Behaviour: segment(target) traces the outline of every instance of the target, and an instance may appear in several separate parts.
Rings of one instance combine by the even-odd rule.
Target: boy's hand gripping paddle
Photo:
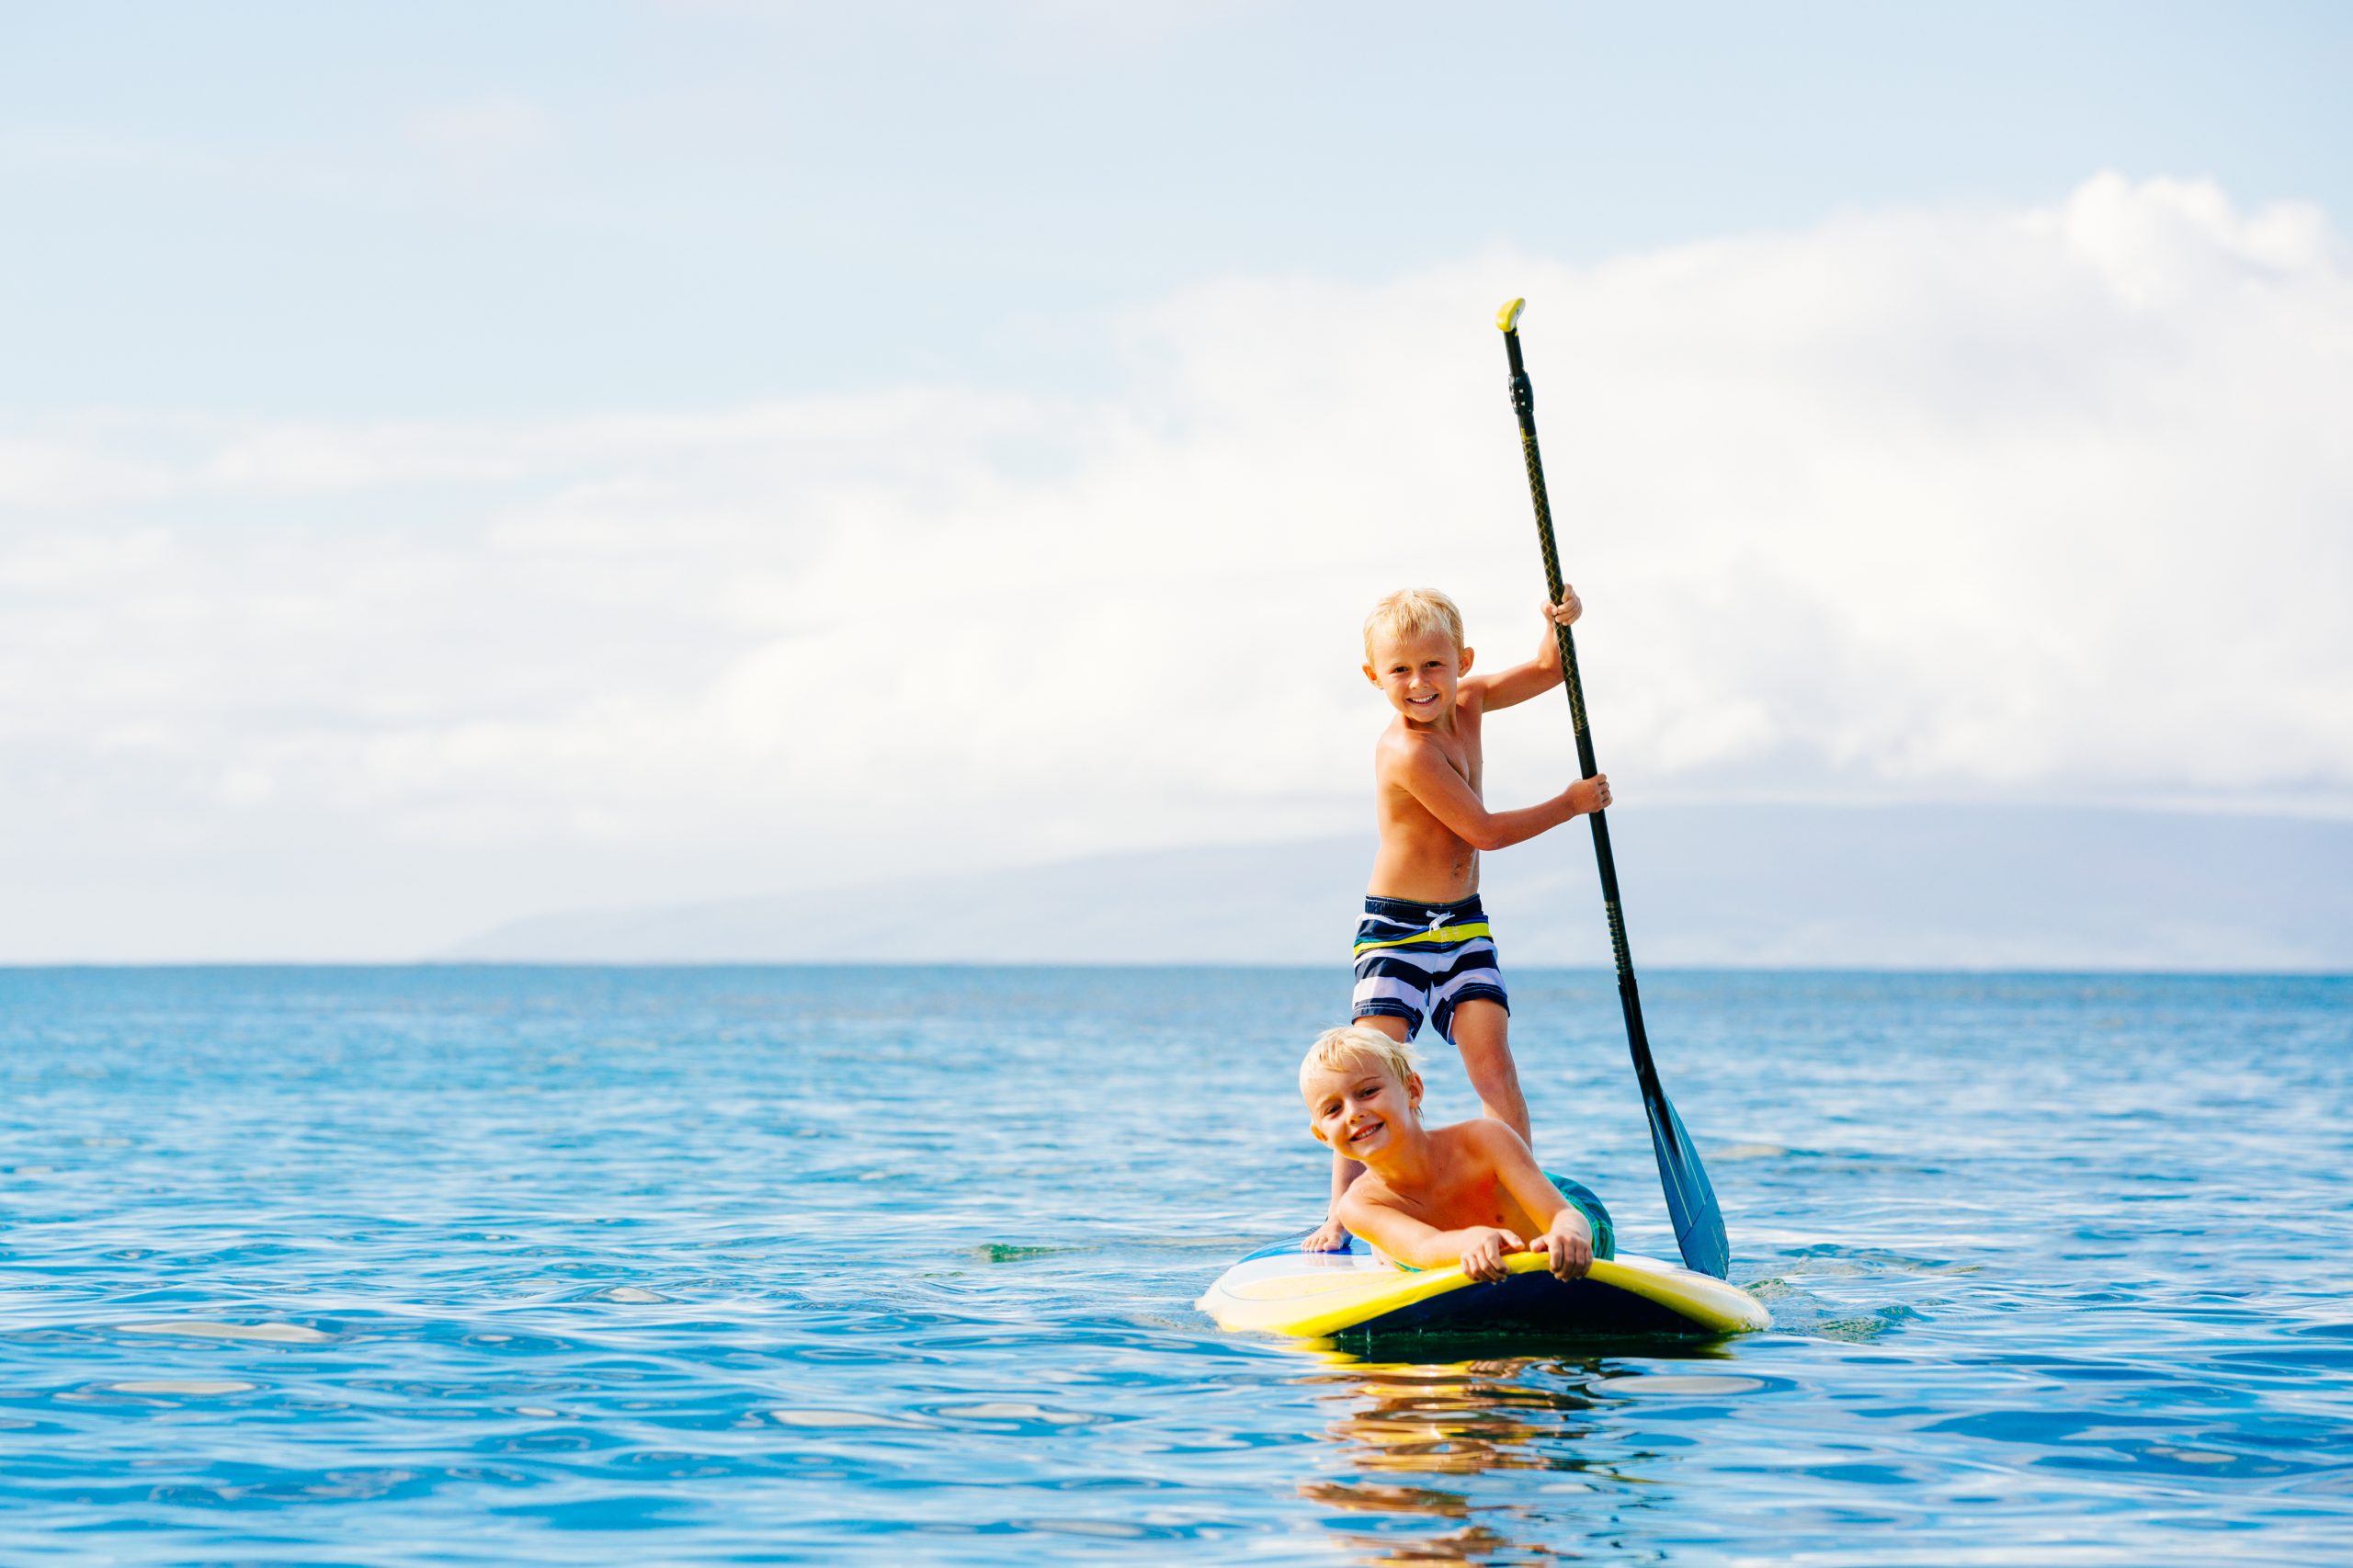
[[[1591,812],[1591,831],[1608,919],[1625,1025],[1679,1251],[1688,1267],[1722,1279],[1728,1274],[1729,1246],[1720,1208],[1695,1147],[1660,1084],[1644,1031],[1604,812]],[[1515,298],[1497,314],[1509,360],[1511,397],[1518,422],[1551,602],[1558,603],[1563,585],[1542,472],[1533,415],[1532,386],[1524,368],[1517,322],[1525,301]],[[1556,637],[1583,778],[1598,773],[1569,627],[1556,624]]]

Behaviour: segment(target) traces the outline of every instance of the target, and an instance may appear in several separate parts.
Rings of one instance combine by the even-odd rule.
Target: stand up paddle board
[[[1540,1254],[1516,1254],[1503,1260],[1512,1274],[1502,1282],[1473,1282],[1459,1265],[1426,1270],[1409,1270],[1381,1256],[1353,1235],[1341,1252],[1302,1252],[1303,1233],[1251,1252],[1217,1279],[1197,1304],[1224,1329],[1308,1338],[1416,1335],[1539,1336],[1728,1335],[1769,1327],[1770,1314],[1752,1294],[1723,1280],[1651,1258],[1623,1255],[1595,1261],[1586,1278],[1563,1281],[1552,1275]]]

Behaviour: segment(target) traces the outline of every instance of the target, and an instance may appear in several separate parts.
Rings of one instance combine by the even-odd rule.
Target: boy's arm
[[[1347,1244],[1347,1233],[1340,1214],[1341,1201],[1347,1187],[1362,1171],[1362,1166],[1336,1149],[1334,1153],[1332,1185],[1325,1221],[1302,1243],[1302,1251],[1325,1252],[1343,1250]]]
[[[1591,1230],[1582,1212],[1565,1199],[1544,1173],[1515,1130],[1502,1123],[1483,1120],[1476,1124],[1503,1187],[1530,1218],[1545,1227],[1545,1233],[1534,1241],[1529,1249],[1544,1253],[1552,1272],[1564,1279],[1586,1273],[1593,1260]]]
[[[1409,793],[1451,832],[1478,851],[1499,849],[1529,839],[1575,816],[1605,808],[1612,800],[1605,775],[1578,780],[1558,795],[1535,806],[1491,812],[1463,778],[1426,744],[1409,743],[1383,752],[1381,777]]]
[[[1460,1262],[1473,1279],[1500,1280],[1508,1275],[1501,1261],[1506,1254],[1522,1249],[1522,1242],[1506,1229],[1477,1226],[1442,1231],[1415,1217],[1382,1203],[1361,1199],[1354,1187],[1341,1204],[1341,1215],[1348,1230],[1368,1241],[1381,1253],[1417,1268],[1439,1267]]]
[[[1555,627],[1572,624],[1581,614],[1582,606],[1573,587],[1564,585],[1561,602],[1545,606],[1540,612],[1545,623],[1542,640],[1534,659],[1491,675],[1474,675],[1464,677],[1460,688],[1478,701],[1483,712],[1517,705],[1555,688],[1563,680]]]

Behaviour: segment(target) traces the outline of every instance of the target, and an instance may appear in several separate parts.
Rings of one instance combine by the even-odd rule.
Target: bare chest
[[[1433,735],[1429,739],[1448,765],[1464,779],[1476,794],[1482,790],[1483,759],[1479,714],[1466,711],[1458,714],[1455,730],[1451,735]]]
[[[1422,1195],[1416,1216],[1438,1229],[1449,1230],[1476,1225],[1507,1226],[1511,1213],[1501,1187],[1490,1174],[1476,1177],[1441,1184]]]

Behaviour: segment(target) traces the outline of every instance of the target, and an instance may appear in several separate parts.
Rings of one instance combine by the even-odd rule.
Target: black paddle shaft
[[[1731,1256],[1719,1203],[1696,1150],[1659,1082],[1646,1038],[1622,913],[1615,867],[1603,812],[1591,812],[1591,831],[1608,924],[1627,1035],[1678,1247],[1688,1267],[1726,1278]],[[1497,319],[1505,335],[1511,369],[1510,390],[1520,429],[1527,472],[1552,602],[1558,603],[1563,587],[1534,423],[1532,389],[1523,365],[1516,324],[1520,301],[1514,301]],[[1593,778],[1597,771],[1570,629],[1556,623],[1555,635],[1584,778]]]
[[[1643,1020],[1637,984],[1625,928],[1616,872],[1604,812],[1597,809],[1590,814],[1591,831],[1613,951],[1619,990],[1631,1051],[1641,1087],[1647,1097],[1660,1092]],[[1559,602],[1564,586],[1551,515],[1534,419],[1532,385],[1523,365],[1520,341],[1516,329],[1504,334],[1509,361],[1511,399],[1518,419],[1551,602]],[[1570,705],[1582,778],[1590,778],[1598,774],[1570,627],[1555,624],[1555,634],[1567,699]]]

